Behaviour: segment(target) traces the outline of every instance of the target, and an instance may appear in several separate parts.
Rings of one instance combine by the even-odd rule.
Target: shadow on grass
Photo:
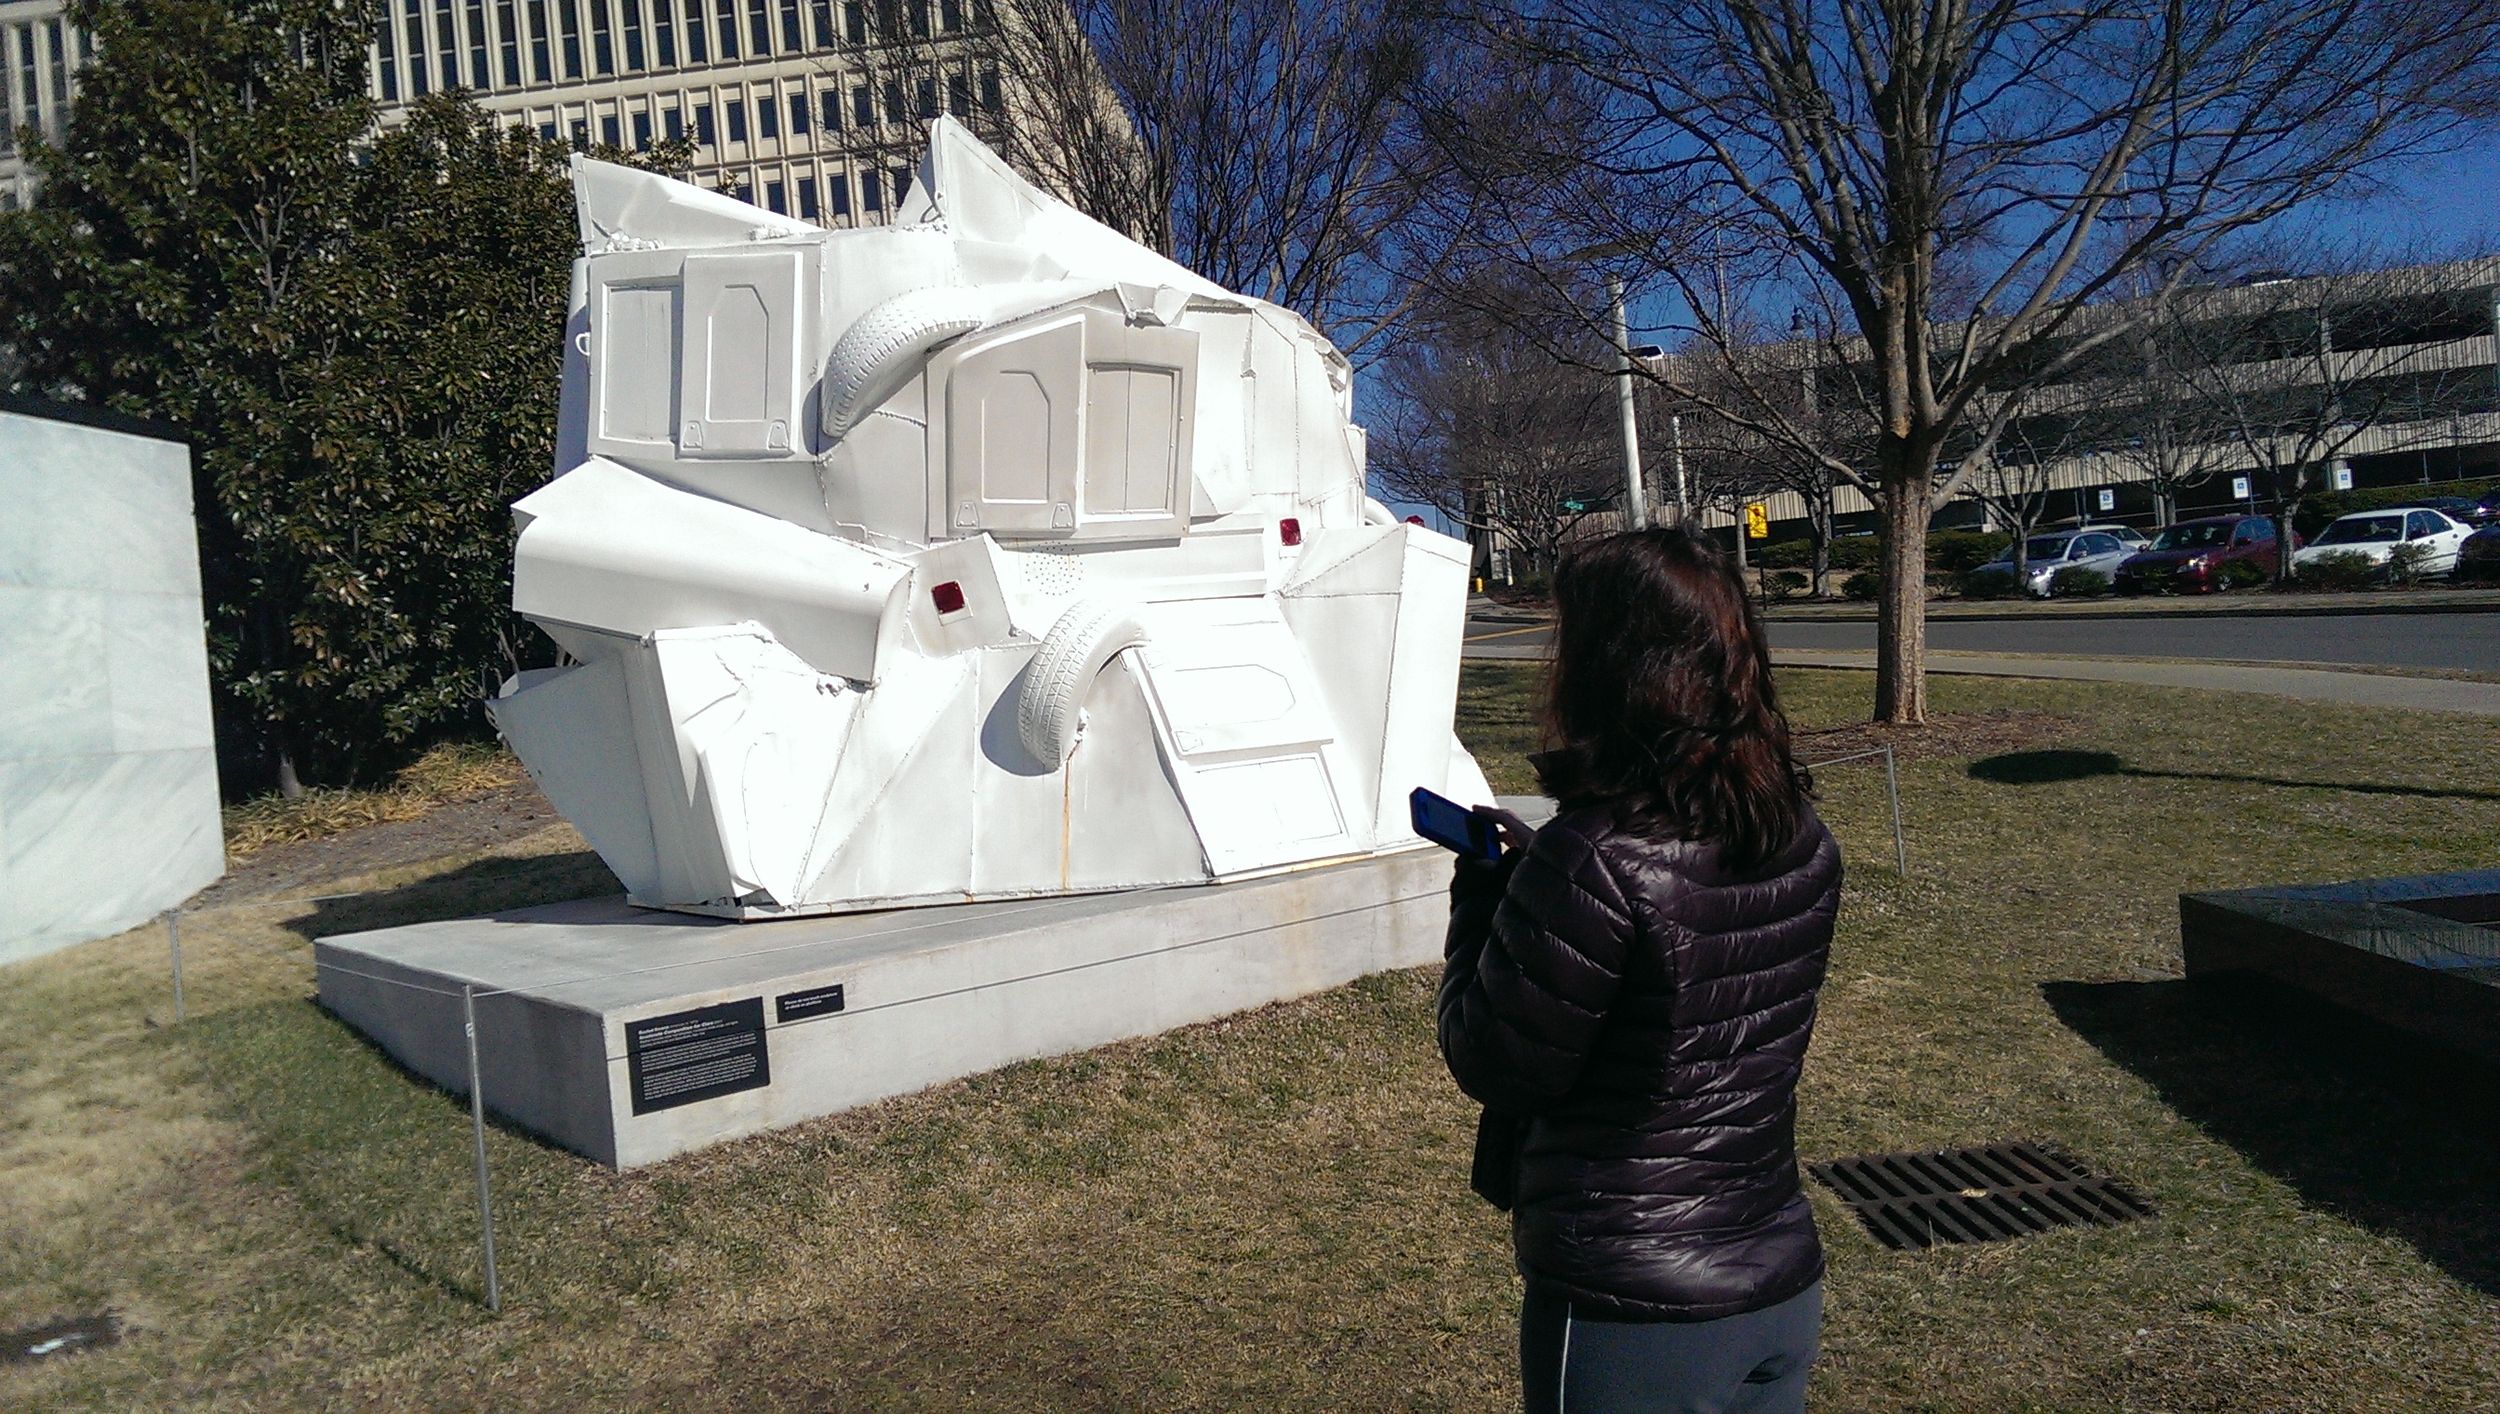
[[[289,921],[285,926],[309,941],[346,933],[480,915],[622,893],[622,886],[592,851],[521,858],[491,857],[397,886],[317,903],[311,913]]]
[[[2182,771],[2131,766],[2113,753],[2086,750],[2050,749],[2007,753],[1976,760],[1967,768],[1971,778],[1995,784],[2020,785],[2060,784],[2106,777],[2188,780],[2294,788],[2318,788],[2365,794],[2410,796],[2419,798],[2500,801],[2500,791],[2328,780],[2303,780],[2234,772]]]
[[[2139,982],[2049,982],[2042,993],[2063,1022],[2117,1064],[2153,1085],[2168,1106],[2296,1191],[2304,1203],[2400,1238],[2456,1279],[2500,1296],[2500,1159],[2490,1136],[2500,1132],[2500,1072],[2259,978]]]

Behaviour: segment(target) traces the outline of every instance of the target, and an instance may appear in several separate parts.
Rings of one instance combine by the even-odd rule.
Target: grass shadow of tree
[[[2152,1085],[2171,1108],[2296,1191],[2304,1203],[2402,1239],[2457,1280],[2500,1296],[2500,1154],[2491,1141],[2500,1130],[2500,1076],[2489,1067],[2259,978],[2233,978],[2132,982],[2048,982],[2041,992],[2062,1021],[2114,1062]]]
[[[2048,749],[2006,753],[1973,761],[1967,770],[1971,778],[1992,784],[2035,785],[2068,783],[2103,778],[2161,779],[2339,791],[2433,799],[2500,801],[2500,791],[2395,783],[2305,780],[2228,771],[2193,771],[2133,766],[2111,752],[2068,749]]]

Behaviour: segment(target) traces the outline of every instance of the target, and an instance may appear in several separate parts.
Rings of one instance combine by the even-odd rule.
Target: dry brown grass
[[[320,905],[253,903],[199,914],[185,929],[191,1021],[168,1029],[160,934],[143,932],[8,969],[0,1018],[0,1326],[114,1306],[137,1328],[122,1347],[0,1373],[0,1408],[673,1408],[705,1403],[813,1409],[1496,1409],[1510,1403],[1514,1287],[1500,1221],[1464,1190],[1471,1116],[1432,1055],[1429,970],[1396,974],[1204,1027],[1006,1070],[619,1176],[500,1130],[490,1137],[508,1314],[479,1310],[465,1106],[412,1080],[310,1005],[308,935],[578,894],[599,877],[568,831],[548,830],[496,855],[364,881],[379,897]],[[1891,877],[1878,770],[1823,772],[1824,810],[1852,852],[1852,879],[1800,1121],[1807,1158],[2030,1135],[2057,1141],[2155,1198],[2156,1222],[1917,1257],[1881,1251],[1817,1192],[1832,1267],[1827,1355],[1813,1393],[1819,1411],[2248,1410],[2381,1414],[2490,1409],[2500,1364],[2500,1162],[2466,1076],[2428,1097],[2350,1064],[2314,1029],[2286,1032],[2203,1008],[2174,981],[2178,890],[2482,864],[2500,854],[2500,743],[2445,719],[2179,692],[1950,678],[1934,686],[1941,710],[1999,724],[2035,712],[2064,724],[2060,747],[2110,752],[2123,766],[2097,779],[2008,783],[1941,756],[1903,763],[1915,876]],[[1510,669],[1469,667],[1467,731],[1499,781],[1518,782],[1525,685]],[[1836,726],[1864,710],[1862,674],[1787,674],[1782,680],[1802,728]]]
[[[326,838],[371,825],[416,819],[443,804],[469,798],[527,779],[518,761],[499,745],[453,743],[435,747],[400,771],[389,786],[371,789],[311,789],[293,800],[273,793],[229,806],[222,812],[228,862],[239,863],[268,846]]]

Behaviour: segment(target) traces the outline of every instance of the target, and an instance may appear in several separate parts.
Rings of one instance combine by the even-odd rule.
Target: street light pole
[[[1624,445],[1628,522],[1630,530],[1647,529],[1648,521],[1637,433],[1633,383],[1634,363],[1630,345],[1623,281],[1618,277],[1610,277],[1607,284],[1611,298],[1615,337],[1622,356],[1618,398]]]

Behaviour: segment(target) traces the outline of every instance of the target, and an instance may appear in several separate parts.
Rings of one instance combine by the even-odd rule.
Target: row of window
[[[1000,104],[999,77],[993,68],[977,77],[965,72],[946,77],[942,91],[937,78],[919,79],[908,106],[902,83],[885,84],[882,97],[867,83],[851,84],[847,91],[837,82],[811,90],[797,79],[785,90],[769,85],[752,100],[734,96],[717,103],[691,95],[631,99],[590,105],[538,118],[540,135],[585,150],[595,142],[614,148],[639,151],[659,140],[690,139],[699,150],[777,140],[803,145],[814,128],[830,139],[848,126],[864,128],[917,116],[929,120],[945,112],[968,117],[976,111],[995,113]]]
[[[898,208],[908,192],[915,173],[908,167],[898,166],[887,170],[825,171],[762,169],[738,174],[721,184],[724,192],[781,214],[823,224],[835,224],[878,216],[890,208]]]
[[[385,0],[374,49],[376,92],[387,103],[458,87],[488,92],[758,58],[803,55],[878,39],[922,38],[962,32],[968,19],[986,24],[985,0],[878,0],[874,15],[867,0]]]
[[[61,130],[71,95],[70,74],[88,55],[89,37],[57,17],[37,22],[19,24],[0,29],[0,156],[14,155],[19,126],[37,126],[55,135]]]

